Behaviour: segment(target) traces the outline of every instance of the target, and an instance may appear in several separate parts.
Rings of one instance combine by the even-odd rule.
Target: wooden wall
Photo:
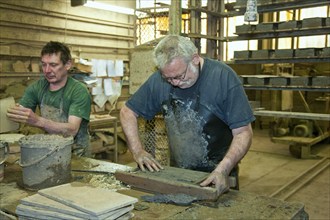
[[[70,47],[73,58],[94,59],[119,59],[124,60],[125,66],[125,75],[129,75],[129,70],[128,66],[129,58],[129,52],[134,46],[134,36],[135,16],[123,14],[81,6],[71,7],[70,0],[0,0],[0,98],[8,96],[13,96],[17,99],[22,95],[26,86],[32,81],[40,77],[40,70],[35,68],[31,68],[39,65],[41,48],[49,41],[58,41],[66,43]],[[120,6],[135,8],[135,0],[127,0],[125,1],[108,1]],[[124,85],[123,90],[123,94],[124,100],[128,93],[128,89]]]

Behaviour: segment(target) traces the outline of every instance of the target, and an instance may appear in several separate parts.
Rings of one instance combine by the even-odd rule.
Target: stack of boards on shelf
[[[16,213],[20,219],[68,219],[66,220],[75,219],[91,219],[95,220],[108,219],[117,219],[123,220],[132,218],[133,214],[131,211],[134,207],[134,203],[138,201],[136,198],[125,195],[106,189],[94,187],[76,182],[66,184],[40,190],[39,190],[37,194],[21,199],[19,204],[16,209]]]

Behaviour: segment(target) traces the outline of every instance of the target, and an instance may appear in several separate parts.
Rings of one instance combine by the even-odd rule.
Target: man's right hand
[[[152,172],[157,171],[157,173],[160,169],[164,169],[158,161],[150,154],[144,150],[143,150],[133,153],[133,157],[142,171],[145,171],[145,166],[146,166],[148,170]]]
[[[7,117],[11,120],[20,123],[24,123],[35,126],[38,122],[38,117],[31,109],[27,108],[24,107],[18,104],[15,105],[15,106],[8,109],[7,112]]]

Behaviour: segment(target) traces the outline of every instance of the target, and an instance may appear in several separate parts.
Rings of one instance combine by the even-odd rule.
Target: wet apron
[[[47,93],[48,87],[45,87],[43,94],[43,95],[40,106],[40,110],[41,116],[50,120],[57,122],[63,123],[67,123],[68,121],[68,114],[64,112],[63,107],[63,100],[65,89],[65,87],[62,89],[60,99],[60,107],[58,108],[45,104],[44,99],[48,99],[45,97]],[[72,150],[72,153],[78,156],[89,156],[91,153],[89,147],[89,139],[88,130],[87,126],[81,126],[83,125],[83,121],[82,119],[81,125],[78,131],[78,132],[74,138],[74,142]]]
[[[230,128],[220,119],[205,106],[200,101],[199,87],[201,82],[197,80],[196,84],[192,87],[188,89],[181,89],[173,87],[170,92],[169,99],[162,104],[162,110],[166,126],[170,148],[171,166],[207,172],[212,172],[224,157],[231,143],[233,137]],[[238,170],[234,168],[230,175],[237,176],[238,174]]]

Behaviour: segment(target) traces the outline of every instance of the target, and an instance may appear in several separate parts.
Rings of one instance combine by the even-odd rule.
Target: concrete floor
[[[293,202],[300,202],[305,204],[305,209],[308,214],[310,219],[330,219],[330,167],[326,165],[326,168],[318,174],[313,176],[317,172],[312,170],[306,180],[302,174],[324,158],[325,163],[329,165],[330,150],[330,146],[329,142],[322,142],[312,147],[312,153],[319,157],[312,159],[297,159],[292,156],[289,151],[289,146],[284,144],[272,143],[268,135],[268,130],[254,130],[254,136],[252,145],[248,153],[240,164],[240,191],[251,192],[260,195],[270,196]],[[125,164],[130,164],[134,161],[129,151],[119,155],[118,163]],[[280,188],[284,188],[284,194],[277,193]],[[291,182],[294,184],[286,185]]]

